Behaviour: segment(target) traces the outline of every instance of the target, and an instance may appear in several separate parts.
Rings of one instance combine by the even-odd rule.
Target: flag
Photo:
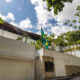
[[[48,40],[46,39],[46,35],[44,33],[43,29],[41,27],[41,37],[43,45],[47,48],[45,49],[48,49]]]

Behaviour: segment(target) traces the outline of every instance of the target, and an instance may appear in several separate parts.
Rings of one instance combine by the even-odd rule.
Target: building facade
[[[80,72],[80,58],[66,54],[59,53],[52,50],[47,50],[43,48],[39,50],[36,50],[34,45],[28,44],[30,43],[24,43],[26,42],[16,40],[16,38],[22,34],[24,32],[19,29],[12,26],[10,29],[11,24],[7,27],[6,25],[8,25],[8,24],[4,25],[1,24],[0,27],[0,80],[41,80],[52,79],[56,77],[69,76],[73,74],[73,73],[77,73]],[[27,32],[32,38],[34,41],[39,38],[40,38],[40,36],[32,33],[29,33]],[[6,26],[5,28],[4,26]]]

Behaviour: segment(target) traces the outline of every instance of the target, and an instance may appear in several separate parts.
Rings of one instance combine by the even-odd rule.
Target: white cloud
[[[12,1],[13,0],[4,0],[8,3]]]
[[[12,22],[14,21],[10,22],[12,25],[13,25],[22,29],[32,28],[33,27],[29,18],[27,18],[23,20],[18,23]]]
[[[64,8],[62,12],[61,11],[57,17],[58,22],[59,21],[63,21],[69,19],[71,20],[76,18],[75,17],[74,14],[75,16],[77,6],[80,5],[80,0],[73,0],[73,3],[66,3]]]
[[[20,27],[20,28],[24,28],[24,29],[28,28],[32,28],[32,26],[31,22],[29,18],[28,18],[24,20],[23,20],[19,23]]]
[[[18,24],[12,21],[12,22],[9,23],[17,27],[20,26]]]
[[[74,30],[72,27],[69,27],[69,28],[65,26],[54,26],[56,27],[52,27],[51,30],[52,33],[55,33],[56,36],[58,36],[62,33],[63,33]]]
[[[0,13],[0,17],[4,20],[7,21],[8,19],[12,21],[14,21],[15,20],[14,15],[14,14],[10,12],[6,15],[8,16],[4,16],[4,15]]]
[[[15,20],[13,13],[9,12],[7,16],[7,18],[13,21]]]
[[[8,18],[0,13],[0,17],[4,20],[8,20],[6,19]]]
[[[46,3],[41,0],[31,0],[32,4],[35,5],[35,9],[37,16],[38,21],[37,25],[40,30],[40,26],[43,27],[48,27],[48,20],[55,18],[52,16],[54,15],[50,13],[52,12],[48,12],[47,9]]]

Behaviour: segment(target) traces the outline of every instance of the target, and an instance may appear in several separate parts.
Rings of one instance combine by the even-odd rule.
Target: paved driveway
[[[70,80],[80,80],[80,76],[73,79]]]

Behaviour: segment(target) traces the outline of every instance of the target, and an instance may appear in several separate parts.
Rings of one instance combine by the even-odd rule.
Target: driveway
[[[80,76],[73,79],[70,80],[80,80]]]

